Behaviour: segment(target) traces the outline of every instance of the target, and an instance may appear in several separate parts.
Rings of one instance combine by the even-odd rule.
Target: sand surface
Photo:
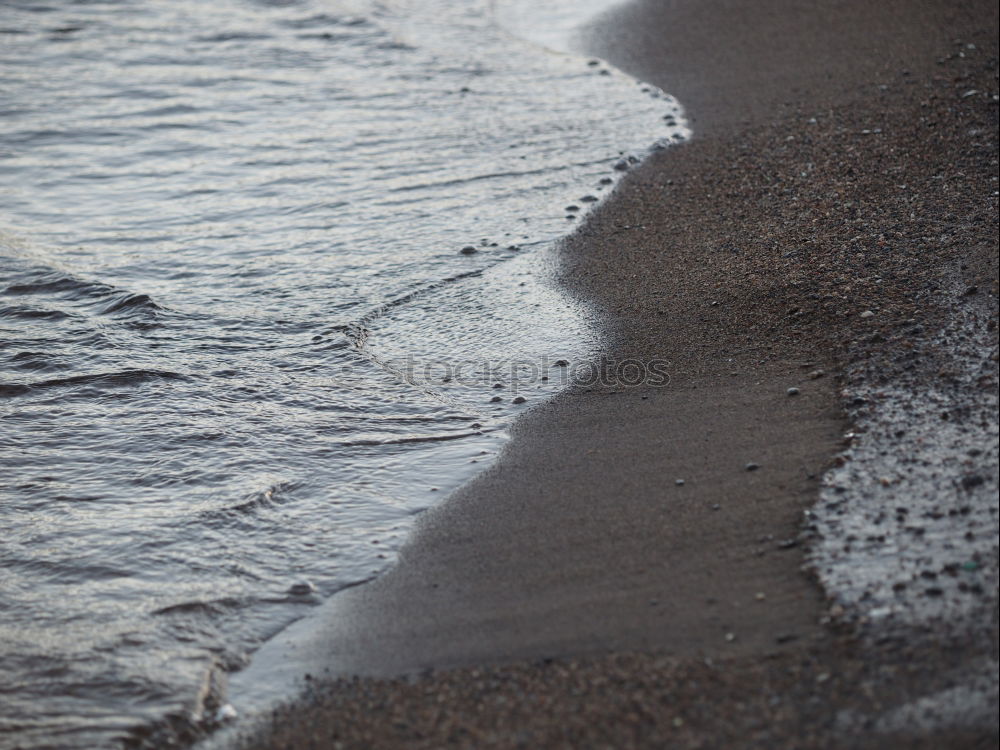
[[[662,358],[670,363],[668,387],[580,386],[525,413],[499,463],[426,515],[389,574],[334,597],[319,636],[277,639],[249,673],[254,681],[309,673],[307,696],[245,739],[251,747],[631,746],[729,747],[996,746],[996,545],[988,549],[973,614],[983,627],[950,630],[947,616],[919,638],[846,618],[804,567],[810,538],[804,519],[851,428],[841,391],[850,376],[889,381],[907,371],[906,352],[935,336],[955,306],[974,305],[993,347],[980,388],[996,390],[997,10],[988,2],[789,2],[640,2],[601,19],[587,43],[595,54],[679,96],[698,134],[690,144],[663,152],[639,168],[563,247],[560,282],[594,306],[606,322],[608,358]]]

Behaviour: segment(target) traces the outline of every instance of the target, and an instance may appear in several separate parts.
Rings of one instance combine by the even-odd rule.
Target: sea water
[[[559,360],[580,361],[597,347],[586,311],[548,282],[552,248],[647,150],[686,137],[683,116],[673,99],[594,60],[566,52],[567,31],[598,3],[453,0],[12,0],[0,8],[0,747],[110,746],[139,736],[168,717],[199,720],[211,675],[241,668],[258,645],[334,593],[384,571],[415,515],[482,468],[500,448],[509,419],[566,381]]]

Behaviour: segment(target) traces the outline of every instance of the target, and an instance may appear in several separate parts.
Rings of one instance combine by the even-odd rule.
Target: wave
[[[21,396],[49,389],[88,386],[104,390],[125,387],[133,387],[147,382],[164,380],[171,381],[191,381],[191,377],[181,373],[166,371],[141,369],[97,373],[50,379],[28,383],[0,384],[0,397],[8,397]]]

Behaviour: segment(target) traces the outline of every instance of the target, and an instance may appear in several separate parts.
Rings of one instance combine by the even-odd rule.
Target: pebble
[[[796,396],[800,394],[800,390],[798,388],[794,387],[789,387],[786,392],[788,396]]]
[[[750,462],[745,465],[745,471],[754,471],[760,468],[759,464],[752,462]]]
[[[821,369],[811,371],[808,375],[808,379],[814,380],[823,377],[826,373]]]
[[[684,479],[676,479],[674,483],[678,486],[682,486],[686,483]]]
[[[969,490],[980,485],[984,484],[984,478],[977,474],[971,474],[962,477],[961,484],[964,489]]]
[[[518,396],[513,399],[512,403],[517,404],[521,404],[526,403],[526,398],[522,396]]]
[[[870,310],[866,310],[860,314],[860,318],[866,319],[874,317],[875,313]]]
[[[288,593],[294,596],[306,596],[315,592],[317,587],[310,581],[301,581],[293,584],[288,588]]]
[[[460,253],[466,255],[470,255],[475,254],[479,251],[473,246],[469,245],[461,248]]]
[[[502,398],[499,396],[495,396],[490,399],[491,404],[492,403],[497,403],[502,401]]]
[[[566,367],[570,364],[569,363],[568,361],[564,359],[560,359],[555,362],[555,366],[560,367]]]

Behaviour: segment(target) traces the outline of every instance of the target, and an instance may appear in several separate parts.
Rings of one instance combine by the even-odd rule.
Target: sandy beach
[[[318,635],[272,643],[266,662],[304,677],[307,694],[243,736],[239,747],[996,747],[997,648],[995,409],[991,421],[976,409],[996,397],[997,245],[997,10],[987,2],[834,2],[805,6],[790,0],[678,2],[637,1],[596,21],[586,32],[590,52],[678,97],[687,110],[696,137],[643,163],[561,248],[557,282],[595,308],[604,324],[608,360],[669,361],[669,386],[578,385],[524,413],[498,463],[425,515],[389,573],[334,597]],[[875,622],[862,594],[841,601],[828,589],[817,539],[824,534],[809,519],[862,418],[878,425],[878,410],[860,415],[859,390],[901,386],[953,393],[950,422],[963,424],[972,455],[960,478],[970,512],[942,510],[947,549],[968,545],[953,597],[904,586],[897,595],[946,601],[932,619]],[[976,333],[966,346],[979,369],[970,380],[940,335],[960,315],[969,315]],[[892,431],[881,452],[908,451],[904,436]]]

